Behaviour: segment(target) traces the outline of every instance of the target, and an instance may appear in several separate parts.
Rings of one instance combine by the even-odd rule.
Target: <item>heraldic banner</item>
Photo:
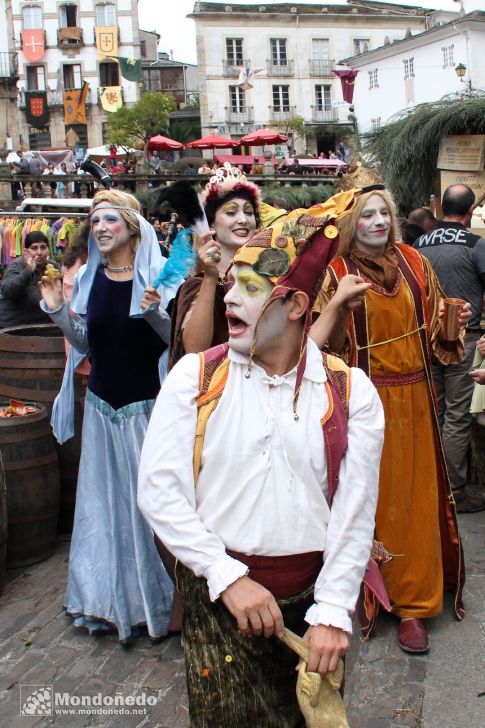
[[[39,128],[47,125],[49,120],[49,115],[47,103],[47,95],[46,91],[25,91],[26,107],[26,120],[29,125]]]
[[[358,71],[353,70],[334,70],[333,72],[336,76],[340,78],[341,82],[343,98],[345,102],[351,104],[353,99],[355,81]]]
[[[102,108],[108,112],[115,112],[122,107],[122,95],[120,86],[100,87],[99,92]]]
[[[41,60],[44,55],[45,49],[45,35],[44,30],[40,29],[21,30],[22,50],[28,61],[36,61]]]
[[[64,115],[66,125],[75,124],[87,125],[86,110],[86,101],[89,88],[89,84],[84,81],[82,89],[73,89],[64,91]]]
[[[99,26],[95,28],[96,34],[96,45],[98,52],[99,61],[107,57],[116,57],[118,54],[118,26]]]
[[[142,79],[142,74],[141,59],[122,57],[117,56],[117,59],[119,63],[121,73],[123,77],[127,80],[135,82]]]

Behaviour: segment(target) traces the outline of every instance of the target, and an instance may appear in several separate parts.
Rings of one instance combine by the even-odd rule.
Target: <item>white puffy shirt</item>
[[[142,452],[139,476],[138,504],[150,526],[175,557],[208,582],[210,597],[214,601],[234,581],[248,572],[245,564],[227,555],[225,548],[247,554],[275,556],[324,551],[324,562],[315,586],[315,603],[307,612],[306,621],[311,624],[327,624],[351,632],[351,620],[372,542],[378,486],[379,467],[384,431],[383,408],[374,386],[361,370],[352,368],[348,431],[348,449],[341,464],[339,484],[330,512],[327,502],[327,473],[321,419],[327,411],[326,375],[318,347],[309,339],[306,366],[297,408],[299,419],[295,421],[292,407],[297,368],[283,376],[269,376],[255,363],[247,380],[247,358],[231,350],[229,375],[219,403],[207,422],[199,477],[195,487],[193,472],[193,456],[199,389],[199,357],[191,353],[178,362],[165,381],[154,408]]]

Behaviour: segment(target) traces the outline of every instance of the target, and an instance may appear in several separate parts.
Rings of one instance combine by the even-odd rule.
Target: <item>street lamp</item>
[[[467,92],[470,93],[472,92],[471,78],[466,81],[464,79],[465,73],[466,75],[467,68],[464,64],[460,63],[455,67],[455,72],[457,76],[461,82],[467,84]]]

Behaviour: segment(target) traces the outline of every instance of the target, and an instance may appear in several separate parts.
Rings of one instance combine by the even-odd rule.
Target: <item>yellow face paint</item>
[[[228,214],[236,214],[240,208],[240,205],[233,201],[231,201],[223,205],[221,209],[223,213]],[[245,215],[254,215],[254,210],[252,206],[249,202],[245,202],[242,208]]]
[[[254,271],[248,266],[244,266],[244,268],[237,271],[236,276],[239,287],[243,295],[253,298],[261,296],[265,296],[266,297],[272,288],[271,283],[265,278]]]

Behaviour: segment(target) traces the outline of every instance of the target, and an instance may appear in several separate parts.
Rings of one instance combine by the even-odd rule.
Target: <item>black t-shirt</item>
[[[414,243],[413,247],[428,258],[447,297],[461,298],[471,303],[473,315],[468,324],[468,328],[479,329],[482,312],[484,287],[481,276],[485,276],[485,239],[470,232],[459,222],[443,221],[438,221],[435,229],[419,237]]]

